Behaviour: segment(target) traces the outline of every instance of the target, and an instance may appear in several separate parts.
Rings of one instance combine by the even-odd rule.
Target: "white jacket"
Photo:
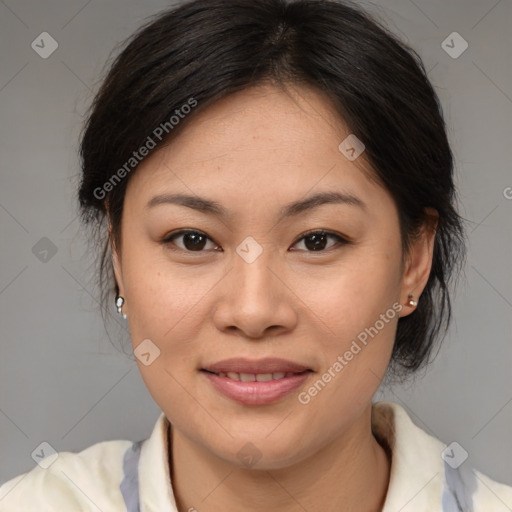
[[[168,421],[163,412],[158,419],[150,437],[142,441],[117,440],[97,443],[78,453],[62,452],[45,458],[31,470],[8,481],[0,487],[0,512],[177,512],[169,474],[167,437]],[[377,437],[384,440],[392,449],[392,461],[389,486],[383,512],[512,512],[512,487],[499,483],[468,467],[464,460],[467,455],[461,446],[453,443],[447,446],[415,425],[402,407],[394,402],[379,402],[373,405],[372,429]]]

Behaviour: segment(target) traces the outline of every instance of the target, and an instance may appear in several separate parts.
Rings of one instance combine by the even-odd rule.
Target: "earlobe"
[[[432,266],[434,250],[436,232],[439,216],[437,211],[432,208],[425,208],[425,220],[418,235],[412,239],[402,279],[401,298],[401,302],[404,306],[401,317],[406,316],[414,311],[418,304],[421,295],[428,281]]]

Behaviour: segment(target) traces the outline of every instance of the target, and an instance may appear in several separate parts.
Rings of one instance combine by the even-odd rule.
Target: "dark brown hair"
[[[358,7],[348,1],[324,0],[192,0],[154,16],[130,38],[112,64],[92,105],[81,139],[82,180],[78,195],[83,220],[98,227],[101,232],[103,247],[100,275],[105,308],[112,303],[117,287],[112,275],[109,241],[106,237],[105,218],[108,208],[113,240],[120,246],[120,229],[126,185],[137,168],[133,153],[152,139],[157,148],[169,143],[200,112],[220,99],[240,90],[265,82],[281,85],[288,83],[313,86],[332,102],[341,118],[366,147],[365,154],[377,178],[390,192],[398,207],[404,254],[426,218],[424,208],[433,207],[439,214],[431,273],[415,312],[399,320],[390,369],[397,375],[408,375],[428,363],[434,344],[446,331],[452,316],[448,283],[465,256],[464,232],[461,217],[456,213],[452,157],[440,103],[418,54]],[[160,139],[154,135],[158,126],[167,128]],[[192,100],[196,102],[186,115],[180,115]],[[171,116],[179,116],[179,123],[171,122]]]

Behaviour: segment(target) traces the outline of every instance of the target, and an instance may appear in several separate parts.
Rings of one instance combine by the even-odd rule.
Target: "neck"
[[[211,454],[173,428],[169,436],[172,456],[170,465],[173,489],[179,512],[185,512],[195,509],[206,512],[212,512],[241,509],[252,512],[311,510],[355,512],[378,512],[382,510],[388,487],[391,461],[386,449],[377,442],[371,431],[371,403],[365,411],[348,430],[308,458],[286,468],[267,470],[249,470],[229,463]]]

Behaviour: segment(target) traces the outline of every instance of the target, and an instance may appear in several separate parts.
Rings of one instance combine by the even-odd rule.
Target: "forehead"
[[[327,98],[313,88],[291,86],[285,91],[270,85],[260,85],[228,96],[196,114],[183,131],[166,146],[149,155],[139,166],[129,185],[127,194],[145,201],[149,195],[169,192],[169,188],[183,193],[205,195],[235,193],[248,201],[275,200],[306,195],[311,192],[342,187],[346,193],[367,194],[377,185],[368,176],[372,171],[363,154],[354,161],[350,161],[339,149],[339,144],[350,135],[350,131]]]

